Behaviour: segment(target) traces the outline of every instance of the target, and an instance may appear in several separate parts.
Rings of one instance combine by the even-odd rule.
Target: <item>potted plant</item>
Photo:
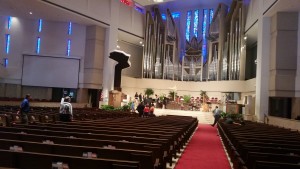
[[[154,94],[154,90],[151,88],[146,88],[148,89],[144,89],[146,90],[144,91],[146,96],[147,96],[148,99],[149,97],[149,96]]]
[[[169,91],[169,97],[172,98],[170,99],[174,101],[175,99],[175,97],[177,93],[174,91]]]

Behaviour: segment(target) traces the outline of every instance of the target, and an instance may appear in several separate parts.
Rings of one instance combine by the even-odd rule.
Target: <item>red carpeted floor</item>
[[[178,162],[175,169],[229,169],[231,168],[224,150],[220,139],[217,135],[217,128],[212,126],[208,124],[199,124],[198,128],[185,150]]]

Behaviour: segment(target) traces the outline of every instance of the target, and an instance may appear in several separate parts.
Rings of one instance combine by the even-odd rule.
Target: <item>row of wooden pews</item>
[[[134,117],[138,117],[138,115],[139,114],[126,111],[107,111],[99,109],[87,108],[74,108],[73,113],[73,119],[82,121],[85,120],[93,120],[102,119],[113,118]],[[31,111],[28,115],[29,123],[39,123],[37,122],[46,123],[53,123],[57,121],[59,121],[59,112],[58,108],[48,107],[33,107]],[[0,106],[0,126],[8,126],[12,124],[13,123],[21,123],[21,115],[17,114],[18,110],[19,109],[15,106]]]
[[[58,121],[54,123],[34,123],[29,125],[15,124],[11,126],[4,126],[0,127],[0,167],[31,169],[65,168],[78,169],[86,168],[91,169],[145,169],[166,168],[167,163],[172,163],[172,158],[176,158],[176,153],[180,151],[187,142],[198,125],[198,121],[196,118],[179,116],[161,116],[152,118],[132,118],[132,117],[112,119],[104,119],[80,121],[75,121],[67,123]]]
[[[221,136],[228,153],[233,163],[234,169],[300,169],[300,135],[298,131],[292,131],[288,129],[282,128],[261,123],[257,123],[248,121],[244,125],[226,124],[222,122],[219,122],[218,127]]]

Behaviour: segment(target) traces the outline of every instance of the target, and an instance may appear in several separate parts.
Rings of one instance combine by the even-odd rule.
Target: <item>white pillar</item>
[[[109,92],[110,91],[114,89],[114,70],[116,62],[113,60],[109,58],[109,53],[116,49],[118,37],[118,33],[119,15],[119,9],[120,3],[119,1],[111,0],[110,7],[111,8],[110,13],[110,27],[106,29],[105,46],[104,64],[103,79],[103,95],[105,104],[108,104]]]
[[[255,114],[258,122],[263,122],[264,118],[264,114],[268,115],[268,111],[269,87],[269,74],[270,69],[269,67],[270,51],[271,35],[271,31],[270,27],[271,23],[271,18],[269,17],[262,17],[258,19],[258,23],[257,54],[257,62],[256,91],[255,110]]]

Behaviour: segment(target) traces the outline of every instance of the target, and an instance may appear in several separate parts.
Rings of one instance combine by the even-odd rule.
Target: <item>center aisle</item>
[[[231,168],[224,150],[220,139],[217,135],[217,128],[213,127],[208,124],[199,124],[198,128],[195,133],[178,162],[175,169],[229,169]]]

